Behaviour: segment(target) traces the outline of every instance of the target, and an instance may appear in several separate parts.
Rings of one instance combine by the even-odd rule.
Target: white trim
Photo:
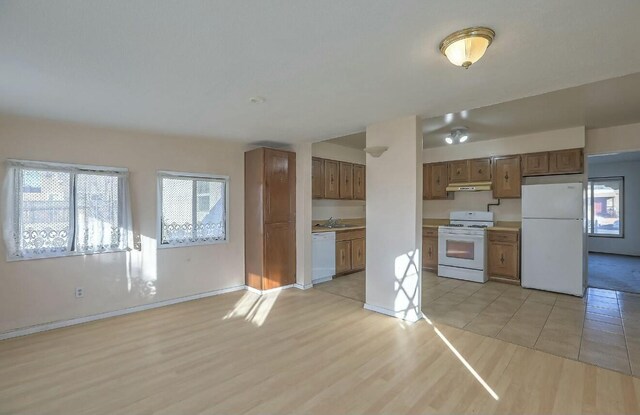
[[[248,291],[259,295],[268,294],[268,293],[277,292],[294,287],[295,285],[296,284],[291,284],[289,285],[283,286],[270,289],[266,290],[259,290],[255,288],[248,286],[246,288]]]
[[[307,284],[301,284],[298,283],[294,284],[294,287],[298,289],[305,290],[309,289],[313,287],[313,283]]]
[[[318,278],[312,281],[313,284],[317,284],[325,282],[330,281],[333,279],[333,276],[327,276],[329,277],[324,277]]]
[[[13,330],[8,332],[0,333],[0,340],[3,340],[55,329],[89,322],[114,317],[166,306],[180,303],[204,298],[246,289],[245,285],[238,286],[211,291],[157,302],[98,314],[66,320],[62,320]]]
[[[397,318],[413,323],[414,323],[422,319],[424,315],[417,307],[414,311],[417,315],[413,318],[405,318],[404,315],[408,312],[404,311],[400,311],[392,310],[382,307],[373,305],[366,303],[364,303],[364,309]]]
[[[230,204],[230,180],[229,176],[198,173],[189,173],[158,170],[157,173],[157,188],[156,233],[156,245],[158,249],[163,249],[194,246],[212,245],[230,242],[229,228]],[[190,242],[183,243],[179,245],[167,244],[162,244],[162,179],[171,177],[194,181],[201,179],[210,179],[219,180],[224,182],[225,201],[225,239],[221,240]],[[193,203],[197,203],[196,199],[197,195],[193,194]]]

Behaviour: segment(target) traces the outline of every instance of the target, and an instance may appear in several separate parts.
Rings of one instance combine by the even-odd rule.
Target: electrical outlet
[[[84,289],[81,287],[76,287],[75,290],[75,297],[78,298],[83,298],[84,296]]]

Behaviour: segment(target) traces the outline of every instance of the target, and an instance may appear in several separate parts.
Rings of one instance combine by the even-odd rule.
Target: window
[[[120,169],[52,163],[9,160],[7,174],[6,213],[4,231],[8,260],[15,260],[120,251],[128,249],[131,236],[127,170]]]
[[[587,217],[588,235],[593,236],[623,237],[623,209],[624,177],[612,177],[610,178],[597,178],[589,179],[587,191]]]
[[[159,191],[159,247],[187,246],[216,243],[227,241],[228,203],[227,191],[228,177],[169,172],[159,172]]]

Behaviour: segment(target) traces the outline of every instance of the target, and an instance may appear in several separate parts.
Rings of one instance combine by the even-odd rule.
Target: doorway
[[[640,294],[640,151],[588,156],[587,225],[589,260],[589,268],[588,283],[589,287]]]

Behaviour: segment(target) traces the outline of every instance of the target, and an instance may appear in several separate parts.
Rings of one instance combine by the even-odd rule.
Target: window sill
[[[158,250],[159,249],[182,248],[187,247],[202,246],[222,244],[225,244],[229,242],[228,238],[224,240],[205,242],[193,242],[185,243],[177,245],[167,244],[162,244],[158,243],[157,246]]]
[[[85,256],[90,256],[104,254],[129,252],[133,250],[129,248],[124,249],[114,250],[105,251],[93,252],[85,252],[81,253],[77,252],[65,253],[57,255],[51,255],[31,257],[7,257],[6,260],[8,262],[15,262],[35,260],[51,259],[60,258],[70,257]]]

